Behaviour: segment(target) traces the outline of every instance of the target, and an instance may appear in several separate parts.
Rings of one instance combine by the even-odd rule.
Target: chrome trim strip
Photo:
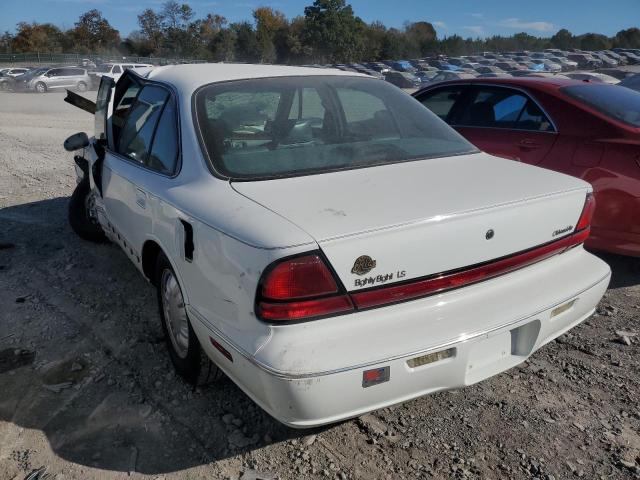
[[[419,356],[435,351],[448,348],[454,345],[462,344],[502,329],[507,328],[530,319],[543,312],[556,307],[569,301],[591,289],[610,277],[611,273],[609,272],[598,280],[582,290],[571,295],[563,300],[547,306],[533,313],[491,328],[461,336],[424,349],[403,354],[392,356],[377,360],[325,371],[296,373],[278,370],[255,359],[255,357],[237,345],[202,315],[191,305],[187,306],[189,314],[196,318],[215,335],[219,337],[245,359],[270,375],[287,380],[296,380],[330,375],[369,367],[382,363],[390,362],[405,358]]]

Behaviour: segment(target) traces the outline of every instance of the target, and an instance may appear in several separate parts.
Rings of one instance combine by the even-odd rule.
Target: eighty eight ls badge
[[[369,272],[376,267],[376,261],[367,255],[362,255],[356,259],[352,269],[351,268],[351,273],[359,275],[363,275]]]

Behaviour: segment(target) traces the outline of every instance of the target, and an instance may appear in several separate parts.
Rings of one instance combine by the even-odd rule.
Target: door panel
[[[512,130],[510,136],[516,157],[520,161],[534,165],[541,163],[550,151],[554,144],[558,134],[551,133],[519,130]]]
[[[496,156],[512,160],[520,161],[520,151],[515,145],[510,130],[503,129],[474,127],[458,127],[457,125],[456,130],[468,140],[481,150]]]

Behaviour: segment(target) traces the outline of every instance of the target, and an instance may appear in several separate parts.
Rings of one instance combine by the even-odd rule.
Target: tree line
[[[388,28],[381,22],[366,23],[354,13],[352,7],[343,0],[316,0],[304,9],[304,14],[290,19],[278,10],[268,7],[254,8],[251,20],[229,23],[225,17],[212,13],[198,19],[189,4],[168,0],[157,10],[146,8],[137,17],[139,29],[124,38],[96,8],[82,14],[72,28],[64,30],[50,23],[20,22],[15,33],[5,32],[0,38],[0,52],[9,53],[43,52],[62,53],[89,53],[107,56],[148,56],[201,59],[211,61],[231,61],[294,64],[351,62],[404,58],[418,58],[433,54],[461,55],[489,51],[541,50],[546,48],[600,50],[614,47],[640,48],[640,28],[631,28],[620,31],[612,37],[596,33],[574,35],[564,28],[546,39],[519,32],[511,36],[495,36],[484,38],[466,38],[456,35],[439,38],[432,24],[426,21],[408,22],[401,28]]]

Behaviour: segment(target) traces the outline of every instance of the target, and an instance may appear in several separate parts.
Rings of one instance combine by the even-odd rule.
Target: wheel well
[[[162,251],[160,246],[155,242],[151,240],[145,241],[142,251],[142,266],[143,272],[150,282],[155,285],[155,272],[157,259],[159,255]]]

